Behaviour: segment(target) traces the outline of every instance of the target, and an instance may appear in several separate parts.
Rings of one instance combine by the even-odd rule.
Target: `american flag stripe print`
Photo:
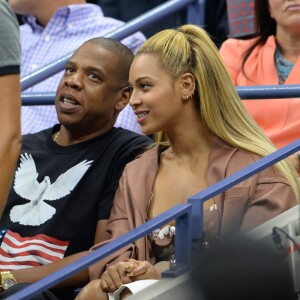
[[[20,235],[9,230],[2,230],[0,238],[1,238],[0,258],[0,269],[21,269],[25,268],[38,266],[50,263],[58,260],[63,258],[66,250],[69,244],[69,242],[56,239],[43,234],[37,235],[33,237],[28,237],[24,238],[20,236]]]

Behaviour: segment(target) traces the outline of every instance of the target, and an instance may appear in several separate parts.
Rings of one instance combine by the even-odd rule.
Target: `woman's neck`
[[[170,144],[170,148],[168,150],[168,154],[169,158],[175,159],[183,162],[192,163],[202,158],[207,158],[211,148],[212,136],[207,133],[204,129],[195,129],[197,128],[191,129],[191,127],[189,131],[183,131],[174,133],[172,132],[168,132],[168,136]]]
[[[278,47],[279,45],[280,51],[281,53],[286,60],[290,62],[295,63],[297,60],[300,54],[300,33],[295,34],[285,31],[284,32],[279,28],[277,29],[276,40]]]

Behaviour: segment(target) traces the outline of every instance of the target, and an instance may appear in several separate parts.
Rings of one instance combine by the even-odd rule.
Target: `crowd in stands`
[[[101,7],[105,15],[119,19],[125,22],[129,21],[138,16],[158,6],[158,5],[168,2],[165,0],[143,0],[139,1],[121,0],[98,0],[97,2]],[[211,35],[216,45],[220,46],[222,42],[226,39],[229,31],[226,4],[226,0],[211,0],[209,1],[205,1],[204,24],[205,28]],[[183,9],[167,17],[154,24],[148,28],[142,31],[148,39],[151,36],[161,30],[169,28],[175,28],[183,24],[187,23],[188,19],[187,9]],[[131,10],[127,8],[131,6]]]
[[[259,85],[294,84],[299,84],[300,51],[299,22],[297,14],[293,8],[295,5],[294,1],[255,0],[255,18],[257,26],[257,30],[254,37],[246,40],[236,39],[229,39],[224,42],[220,50],[220,53],[236,86]],[[259,125],[278,148],[282,147],[295,140],[299,134],[300,119],[298,115],[300,108],[300,104],[299,99],[290,98],[286,99],[249,100],[243,102],[249,112]]]
[[[27,2],[16,0],[9,0],[9,3],[16,13],[25,15],[22,20],[24,24],[20,27],[20,31],[22,54],[21,77],[28,75],[42,67],[76,50],[82,43],[91,38],[102,36],[125,24],[122,21],[105,17],[99,5],[88,3],[85,0],[35,1],[34,0]],[[56,124],[57,120],[56,114],[54,106],[28,106],[22,108],[22,134],[34,133],[47,128]],[[116,122],[115,126],[120,127],[141,133],[140,126],[136,123],[132,110],[127,106],[120,114]],[[60,72],[36,85],[23,92],[54,92],[64,72]],[[134,54],[146,39],[143,34],[138,32],[128,37],[122,41]]]
[[[188,23],[189,18],[186,8],[140,32],[133,34],[119,42],[103,37],[128,21],[167,1],[59,0],[7,0],[0,0],[0,47],[1,123],[0,162],[5,172],[0,177],[0,275],[0,300],[71,263],[155,217],[198,192],[240,170],[299,138],[299,98],[255,100],[241,100],[234,86],[300,84],[298,77],[300,53],[300,4],[296,1],[261,0],[227,0],[205,1],[204,29]],[[213,248],[221,240],[249,231],[296,205],[300,199],[300,156],[298,152],[204,203],[204,240]],[[74,288],[83,287],[76,300],[110,299],[121,288],[125,297],[130,291],[130,284],[147,279],[159,280],[162,272],[169,268],[169,261],[174,255],[175,223],[170,223],[120,250],[34,299],[74,299]],[[29,88],[23,92],[56,92],[55,106],[20,106],[20,78],[70,53],[72,54],[63,71]],[[3,281],[8,279],[11,283],[6,287]],[[14,12],[19,18],[19,27]]]

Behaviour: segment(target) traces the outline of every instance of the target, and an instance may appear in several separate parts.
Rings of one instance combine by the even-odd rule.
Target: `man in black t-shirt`
[[[105,240],[105,226],[108,219],[119,178],[126,164],[152,142],[148,137],[120,128],[113,127],[119,113],[128,103],[131,91],[128,85],[128,75],[133,56],[130,50],[118,41],[104,38],[95,38],[84,43],[73,55],[68,62],[57,91],[55,105],[60,124],[40,132],[23,136],[22,148],[13,184],[3,216],[0,222],[0,270],[9,270],[18,282],[34,282],[87,254],[87,250],[95,243]],[[63,297],[57,289],[53,291],[62,299],[72,299],[74,286],[81,286],[88,281],[88,273],[83,271],[64,284],[72,286],[70,295],[67,295],[68,289],[63,290]]]

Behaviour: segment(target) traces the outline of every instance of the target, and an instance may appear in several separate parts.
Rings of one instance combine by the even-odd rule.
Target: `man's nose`
[[[83,80],[82,75],[77,72],[73,74],[70,74],[66,79],[65,83],[70,87],[77,89],[81,89],[83,86]]]

